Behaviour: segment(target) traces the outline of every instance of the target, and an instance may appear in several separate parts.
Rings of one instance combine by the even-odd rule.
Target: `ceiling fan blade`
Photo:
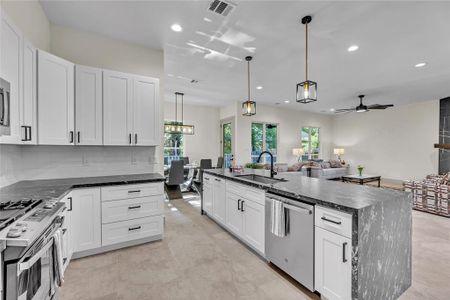
[[[385,109],[389,107],[393,107],[395,105],[391,104],[383,105],[377,104],[373,104],[375,105],[369,105],[368,108],[369,110],[376,109]]]
[[[355,110],[355,108],[351,108],[347,109],[338,109],[333,112],[335,113],[341,113],[354,112]]]

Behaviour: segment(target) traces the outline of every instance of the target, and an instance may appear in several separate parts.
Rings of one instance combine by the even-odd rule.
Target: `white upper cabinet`
[[[104,145],[132,145],[133,141],[132,124],[132,77],[128,74],[112,71],[105,71],[103,73],[103,90],[104,94],[103,103],[103,114],[104,118],[103,123],[103,131]]]
[[[160,126],[159,117],[159,80],[153,78],[138,76],[133,77],[133,120],[134,144],[138,146],[151,146],[159,144],[159,130]]]
[[[0,34],[0,77],[10,83],[10,94],[9,113],[10,133],[0,136],[0,143],[7,144],[21,144],[20,109],[20,104],[22,97],[22,74],[23,70],[22,65],[23,59],[22,55],[23,47],[23,39],[22,34],[20,31],[7,16],[2,13],[1,15]]]
[[[75,129],[75,141],[77,145],[103,145],[103,122],[102,115],[103,111],[102,94],[102,70],[95,68],[77,65],[75,68]]]
[[[69,145],[74,144],[75,140],[74,125],[74,64],[44,51],[38,50],[38,138],[39,144],[54,145]]]
[[[21,103],[21,110],[20,108],[21,116],[22,140],[24,144],[37,144],[37,104],[36,100],[37,94],[36,87],[37,83],[36,79],[37,73],[37,50],[28,40],[24,39],[23,54],[23,95]]]

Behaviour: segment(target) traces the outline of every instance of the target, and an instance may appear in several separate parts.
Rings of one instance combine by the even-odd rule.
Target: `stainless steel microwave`
[[[0,77],[0,136],[3,135],[10,135],[10,83]]]

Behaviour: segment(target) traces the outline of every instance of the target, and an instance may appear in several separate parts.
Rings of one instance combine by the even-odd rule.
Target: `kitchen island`
[[[412,226],[411,201],[407,193],[403,192],[306,177],[295,173],[284,173],[276,177],[284,179],[272,183],[263,183],[243,178],[242,175],[254,174],[252,170],[237,174],[224,169],[204,170],[206,178],[203,199],[203,209],[210,216],[265,258],[264,236],[256,231],[255,226],[264,227],[270,221],[261,214],[257,217],[258,210],[264,210],[264,203],[260,200],[266,193],[270,193],[315,206],[315,247],[314,251],[315,271],[315,289],[328,299],[397,299],[411,284],[411,242]],[[237,233],[233,220],[235,202],[239,208],[241,198],[250,200],[245,202],[253,205],[253,215],[244,220],[249,226],[249,232],[242,232],[242,238]],[[341,253],[345,253],[347,244],[351,246],[351,258],[348,262]],[[208,181],[217,183],[210,185]]]

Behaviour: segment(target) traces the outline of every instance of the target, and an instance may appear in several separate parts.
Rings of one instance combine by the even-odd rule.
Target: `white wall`
[[[43,10],[39,2],[35,0],[33,1],[24,1],[0,0],[0,9],[4,9],[8,16],[12,18],[17,26],[18,26],[26,37],[38,48],[43,49],[48,51],[50,48],[50,41],[51,37],[50,30],[50,23]]]
[[[220,127],[219,108],[215,107],[209,107],[184,104],[184,123],[195,126],[195,135],[184,135],[185,156],[189,157],[191,162],[196,161],[199,163],[200,159],[204,159],[208,158],[212,159],[214,165],[220,155]],[[169,102],[164,102],[164,121],[175,121],[175,103]],[[180,121],[181,115],[180,111],[181,107],[179,103],[178,112],[178,121]]]
[[[242,116],[240,106],[236,105],[236,129],[235,160],[237,164],[243,165],[251,161],[251,122],[265,122],[278,124],[278,133],[279,137],[278,144],[278,157],[277,161],[292,164],[298,159],[292,155],[292,149],[300,147],[300,135],[301,127],[306,126],[320,127],[320,141],[321,145],[320,158],[327,159],[331,158],[332,132],[332,117],[327,115],[302,111],[292,110],[257,104],[257,115],[249,117]]]
[[[333,124],[333,140],[335,145],[345,149],[344,159],[351,165],[352,172],[356,172],[355,168],[359,164],[364,165],[366,174],[376,174],[388,179],[423,179],[427,174],[438,173],[438,150],[433,148],[433,144],[438,141],[439,121],[439,101],[435,100],[415,104],[399,106],[383,111],[372,111],[368,113],[354,113],[335,116]]]
[[[162,151],[163,147],[97,147],[85,146],[81,147],[67,146],[24,146],[0,145],[1,158],[0,175],[0,186],[4,186],[19,180],[32,179],[105,175],[140,173],[149,172],[161,172],[163,159]],[[160,91],[164,91],[164,58],[162,50],[152,49],[91,33],[84,32],[50,24],[50,25],[38,1],[8,2],[2,2],[2,7],[13,20],[37,47],[44,49],[75,63],[160,78]],[[163,115],[164,101],[163,92],[161,96],[161,115]],[[163,140],[163,133],[161,135],[161,145]],[[163,130],[161,121],[161,134]]]

